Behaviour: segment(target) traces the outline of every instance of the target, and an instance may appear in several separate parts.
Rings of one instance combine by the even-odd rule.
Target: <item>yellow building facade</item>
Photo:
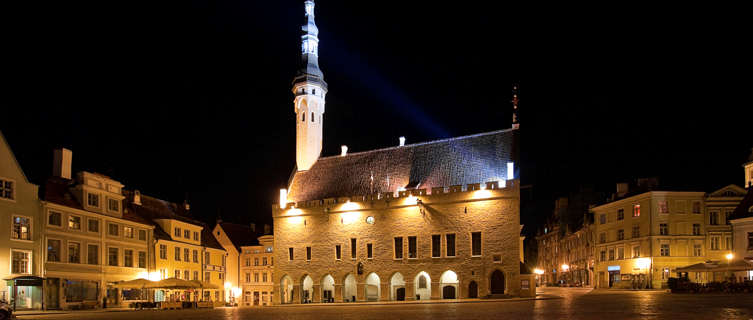
[[[259,245],[249,246],[242,246],[240,260],[241,286],[243,293],[241,306],[267,306],[272,305],[274,286],[273,278],[274,276],[274,260],[273,235],[265,235],[258,238]]]

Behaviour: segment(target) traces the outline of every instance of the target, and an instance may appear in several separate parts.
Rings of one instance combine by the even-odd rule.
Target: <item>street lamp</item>
[[[567,272],[569,269],[569,265],[567,264],[563,264],[561,267],[564,272]]]
[[[726,260],[727,258],[728,263],[734,258],[734,254],[733,253],[729,253],[725,255]]]

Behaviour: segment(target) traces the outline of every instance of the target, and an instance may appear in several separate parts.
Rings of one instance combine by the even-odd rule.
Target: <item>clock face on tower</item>
[[[376,219],[372,216],[368,216],[366,219],[366,222],[369,224],[374,224],[375,220]]]

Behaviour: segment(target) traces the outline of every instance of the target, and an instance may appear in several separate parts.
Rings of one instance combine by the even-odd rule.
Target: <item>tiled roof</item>
[[[71,189],[74,185],[73,180],[53,176],[49,178],[40,190],[40,198],[44,201],[57,204],[76,209],[85,210],[81,203],[78,200],[71,191]],[[154,225],[151,221],[139,215],[135,214],[129,210],[124,210],[122,217],[122,219],[148,225]],[[127,199],[123,201],[127,203]]]
[[[233,223],[223,222],[219,222],[220,225],[238,251],[241,251],[241,246],[256,246],[260,245],[257,238],[263,234],[263,232],[259,232],[258,227],[254,232],[249,225],[242,225]]]
[[[173,219],[192,224],[203,226],[202,222],[193,219],[189,217],[190,211],[185,209],[185,206],[174,203],[149,196],[141,194],[141,205],[133,204],[134,191],[123,190],[127,203],[126,207],[129,213],[133,213],[144,218],[152,220],[161,219]]]
[[[224,250],[224,249],[221,244],[217,241],[215,237],[212,233],[212,229],[211,229],[207,226],[206,225],[202,231],[201,240],[202,238],[202,245],[206,247],[217,249]]]
[[[335,156],[319,158],[309,170],[294,173],[288,192],[288,200],[294,202],[339,197],[373,194],[384,192],[395,192],[402,188],[427,188],[470,184],[507,179],[507,162],[515,158],[514,152],[514,136],[517,130],[503,130],[428,142],[363,152],[352,153],[345,156]]]

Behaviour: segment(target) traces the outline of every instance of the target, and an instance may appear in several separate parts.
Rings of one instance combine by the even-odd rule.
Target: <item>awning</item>
[[[202,282],[198,280],[193,280],[189,282],[191,282],[198,286],[197,288],[206,289],[220,289],[221,287],[219,285],[206,282]]]
[[[712,272],[717,271],[716,269],[718,268],[719,264],[710,262],[706,262],[704,263],[699,263],[691,265],[684,267],[679,267],[675,270],[678,272]]]
[[[744,271],[753,270],[753,262],[746,260],[740,260],[729,263],[717,263],[713,262],[701,263],[675,269],[678,272],[714,272],[737,271]]]
[[[17,277],[2,279],[6,280],[8,285],[23,286],[42,286],[45,279],[41,277],[35,276],[17,276]]]
[[[195,283],[191,281],[184,280],[175,278],[168,278],[148,285],[144,288],[150,288],[173,289],[186,289],[199,288],[200,286]]]
[[[136,279],[134,280],[117,282],[110,287],[124,289],[141,289],[150,287],[152,285],[156,284],[156,282],[145,279]]]

